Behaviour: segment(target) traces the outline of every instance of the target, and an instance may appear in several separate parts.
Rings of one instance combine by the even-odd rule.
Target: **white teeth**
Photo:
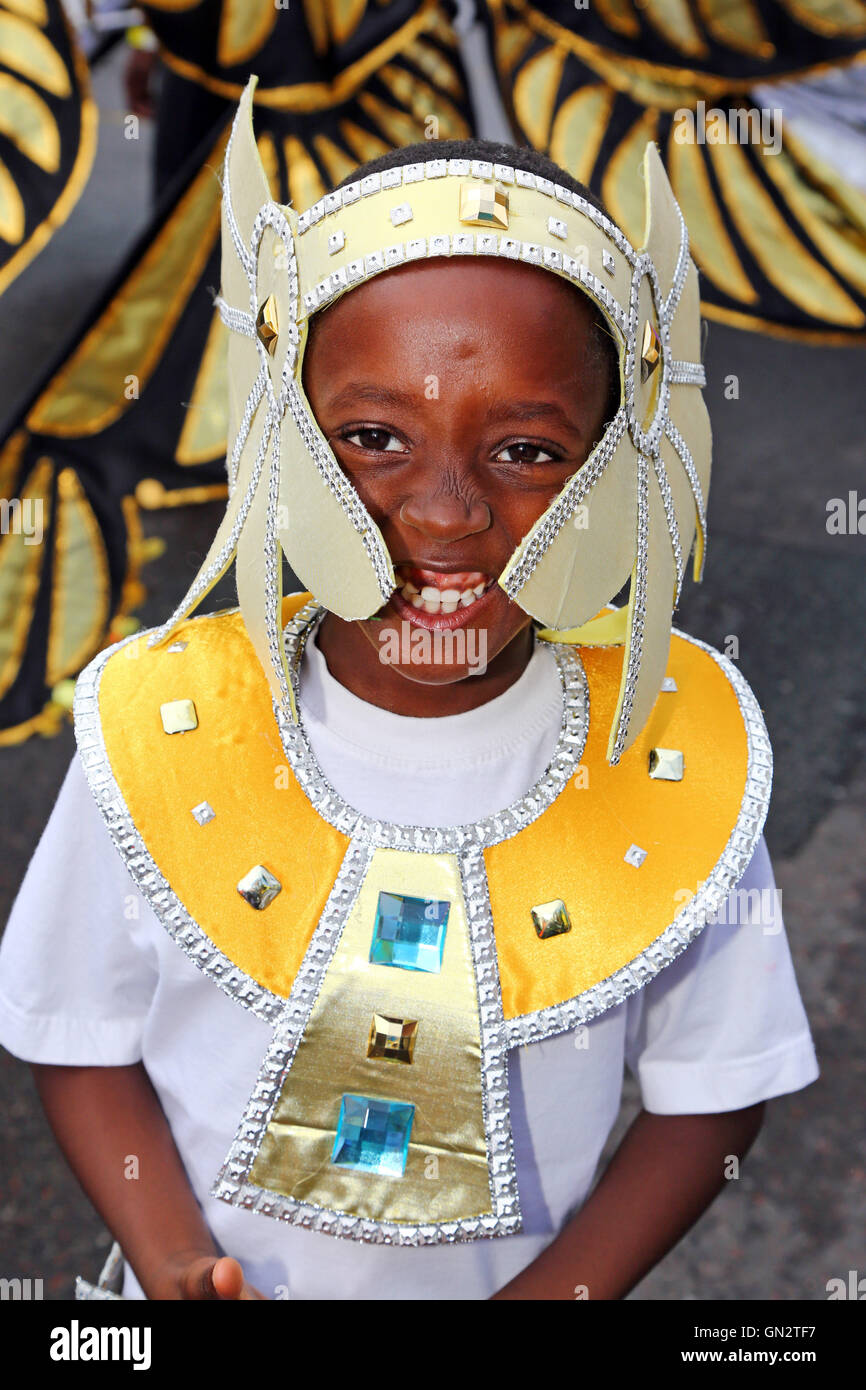
[[[460,590],[453,588],[441,590],[432,585],[425,585],[420,590],[410,581],[400,584],[400,592],[405,601],[409,603],[416,609],[421,609],[430,614],[455,612],[460,608],[469,607],[486,592],[487,585],[483,583]]]

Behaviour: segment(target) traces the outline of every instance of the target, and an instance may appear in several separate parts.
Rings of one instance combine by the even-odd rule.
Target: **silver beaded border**
[[[98,693],[103,669],[108,658],[143,635],[137,631],[98,653],[79,675],[75,686],[73,706],[74,731],[79,754],[88,784],[105,822],[111,838],[135,884],[169,935],[197,967],[229,997],[240,1003],[257,1017],[267,1022],[274,1022],[285,1005],[285,999],[264,988],[220,951],[188,912],[158,868],[131,817],[111,768],[104,742],[99,714]],[[190,621],[205,622],[214,615],[203,614]]]
[[[374,847],[353,838],[280,1020],[235,1138],[211,1190],[211,1195],[231,1205],[327,1234],[374,1244],[417,1246],[513,1234],[522,1228],[511,1128],[507,1076],[506,1037],[485,872],[480,848],[471,849],[458,856],[476,979],[482,1052],[481,1082],[491,1201],[491,1213],[441,1222],[394,1222],[365,1218],[255,1185],[249,1177],[329,966],[372,859]]]
[[[636,564],[629,604],[629,623],[625,679],[622,702],[615,740],[610,761],[615,766],[620,760],[628,731],[642,653],[648,565],[648,496],[649,464],[646,454],[640,454],[638,463],[636,545]]]
[[[319,815],[340,832],[370,846],[431,853],[460,853],[472,847],[485,848],[510,838],[541,815],[563,790],[581,759],[588,731],[588,688],[582,664],[574,647],[551,643],[563,689],[563,711],[557,744],[549,764],[532,788],[502,811],[481,820],[452,827],[395,824],[366,816],[342,799],[319,766],[306,735],[302,711],[296,725],[274,700],[274,711],[286,756],[302,789]],[[299,707],[299,669],[304,647],[314,626],[321,620],[327,609],[310,599],[284,627],[284,644],[296,700]]]
[[[737,820],[722,854],[700,890],[656,939],[625,966],[572,1000],[511,1019],[506,1024],[509,1047],[524,1045],[570,1029],[587,1022],[634,994],[671,962],[699,935],[706,925],[707,917],[716,912],[741,878],[752,857],[765,822],[772,788],[772,749],[761,710],[754,693],[734,663],[711,646],[675,628],[672,632],[710,655],[725,674],[735,693],[747,734],[747,761],[746,782]]]

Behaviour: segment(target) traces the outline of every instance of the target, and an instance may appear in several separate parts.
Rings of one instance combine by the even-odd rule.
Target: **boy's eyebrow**
[[[559,403],[547,401],[517,401],[504,400],[491,405],[485,413],[486,422],[493,423],[506,418],[528,420],[553,417],[568,430],[581,436],[583,432],[579,425]],[[337,409],[361,401],[377,404],[400,406],[413,406],[417,404],[417,396],[413,393],[402,392],[393,388],[376,383],[362,384],[352,383],[343,388],[330,402],[331,409]]]

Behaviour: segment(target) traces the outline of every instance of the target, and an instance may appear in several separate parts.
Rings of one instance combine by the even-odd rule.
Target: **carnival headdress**
[[[588,457],[515,549],[497,582],[511,599],[542,624],[541,637],[590,645],[625,644],[622,678],[606,756],[614,763],[642,729],[666,673],[672,614],[694,542],[694,578],[702,572],[711,445],[701,362],[698,281],[685,225],[656,148],[648,142],[642,168],[646,191],[645,245],[639,252],[606,216],[576,193],[520,168],[483,161],[435,158],[398,166],[347,184],[302,213],[273,202],[254,139],[252,123],[253,76],[241,97],[224,161],[221,317],[229,328],[229,504],[204,562],[183,601],[148,641],[150,647],[167,639],[220,578],[237,552],[237,591],[244,624],[278,702],[298,720],[280,625],[282,550],[295,574],[320,604],[347,620],[367,619],[382,607],[397,585],[385,540],[317,425],[302,385],[302,364],[310,316],[372,277],[422,257],[473,255],[497,256],[529,263],[569,280],[598,306],[619,349],[620,407]],[[596,616],[631,577],[628,606]]]

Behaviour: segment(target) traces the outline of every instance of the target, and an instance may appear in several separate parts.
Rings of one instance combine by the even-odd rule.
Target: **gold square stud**
[[[160,713],[164,731],[169,734],[193,730],[198,727],[197,713],[194,703],[191,699],[181,699],[160,704]]]
[[[508,229],[508,196],[506,191],[495,185],[482,183],[462,183],[459,192],[459,220],[462,224]]]
[[[275,353],[279,329],[276,300],[272,293],[266,299],[259,310],[256,320],[256,333],[271,357]]]
[[[649,758],[649,776],[654,779],[674,781],[683,780],[684,766],[683,754],[680,750],[657,747],[650,750]]]
[[[374,1013],[367,1045],[367,1057],[405,1063],[412,1063],[417,1034],[418,1024],[416,1020],[395,1018]]]
[[[554,900],[536,906],[531,909],[531,916],[537,934],[540,939],[546,939],[556,935],[565,933],[570,931],[572,925],[565,905],[562,900]]]

